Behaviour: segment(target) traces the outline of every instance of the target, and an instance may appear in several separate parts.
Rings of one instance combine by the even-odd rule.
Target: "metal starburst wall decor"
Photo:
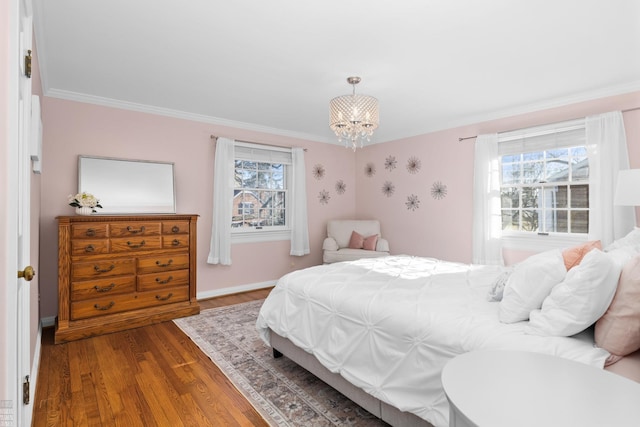
[[[416,195],[412,194],[411,195],[407,197],[407,202],[405,203],[407,207],[408,210],[414,211],[419,208],[420,201]]]
[[[434,182],[431,188],[431,196],[435,199],[443,199],[447,194],[447,186],[442,183],[443,182],[437,181],[435,182]]]
[[[324,205],[328,204],[331,197],[330,196],[328,191],[324,190],[323,190],[319,193],[318,198],[320,203]]]
[[[344,180],[338,180],[335,185],[335,189],[337,194],[341,195],[345,193],[346,189],[346,184],[342,181]]]
[[[421,162],[417,157],[413,156],[408,159],[408,161],[406,167],[408,172],[412,174],[414,174],[418,173],[421,168]]]
[[[395,156],[388,156],[385,161],[385,169],[391,171],[396,168],[397,162]]]
[[[395,190],[395,187],[393,183],[389,181],[387,181],[383,184],[382,188],[382,192],[385,196],[390,197],[392,196]]]
[[[375,165],[372,163],[368,163],[365,167],[364,172],[365,170],[365,175],[369,176],[367,177],[373,177],[371,176],[375,175],[376,171]]]
[[[320,164],[316,164],[313,168],[312,172],[315,179],[320,180],[325,176],[325,170],[324,166]]]

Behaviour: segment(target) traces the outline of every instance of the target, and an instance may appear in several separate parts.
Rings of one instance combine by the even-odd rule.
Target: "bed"
[[[394,426],[428,426],[443,427],[448,425],[449,407],[441,385],[440,376],[444,365],[457,355],[480,349],[524,350],[551,354],[601,368],[612,354],[594,345],[594,328],[588,328],[570,336],[551,336],[531,332],[531,321],[504,322],[500,320],[500,303],[488,299],[498,284],[514,274],[513,269],[497,266],[470,265],[414,256],[390,256],[317,266],[290,273],[281,278],[262,306],[257,321],[257,327],[262,338],[266,343],[304,367],[372,413]],[[620,275],[620,268],[612,274]]]

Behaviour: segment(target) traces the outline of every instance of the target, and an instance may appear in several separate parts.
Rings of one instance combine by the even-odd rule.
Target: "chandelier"
[[[339,142],[344,142],[346,147],[350,147],[355,151],[358,146],[362,147],[365,140],[369,142],[373,133],[378,126],[379,120],[378,102],[376,98],[366,95],[355,94],[355,86],[361,81],[361,77],[348,77],[347,82],[353,86],[353,93],[350,95],[345,95],[334,98],[330,101],[330,128],[335,132]]]

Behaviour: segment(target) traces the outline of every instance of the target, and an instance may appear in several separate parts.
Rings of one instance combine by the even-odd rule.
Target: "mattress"
[[[594,346],[593,336],[587,331],[573,337],[543,337],[523,333],[527,322],[504,324],[498,321],[498,303],[486,300],[491,285],[504,269],[498,266],[484,266],[447,262],[431,258],[404,256],[391,256],[318,266],[290,273],[282,277],[263,304],[257,320],[257,327],[263,340],[269,345],[269,329],[315,356],[322,365],[373,396],[401,410],[413,413],[438,427],[448,425],[449,408],[439,379],[444,365],[456,355],[480,349],[497,349],[531,351],[554,355],[602,368],[609,353]]]

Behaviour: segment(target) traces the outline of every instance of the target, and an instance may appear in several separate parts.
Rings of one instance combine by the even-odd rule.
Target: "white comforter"
[[[269,344],[268,328],[312,354],[326,367],[372,395],[402,410],[411,412],[439,427],[448,426],[448,404],[441,385],[440,375],[445,364],[456,355],[479,349],[503,349],[542,352],[578,361],[602,368],[608,355],[607,351],[594,347],[592,335],[584,334],[573,338],[532,336],[522,332],[527,322],[503,324],[498,321],[498,303],[487,301],[486,295],[493,280],[502,272],[503,268],[445,262],[434,259],[405,256],[392,256],[318,266],[290,273],[280,279],[262,307],[256,323],[262,338]]]

